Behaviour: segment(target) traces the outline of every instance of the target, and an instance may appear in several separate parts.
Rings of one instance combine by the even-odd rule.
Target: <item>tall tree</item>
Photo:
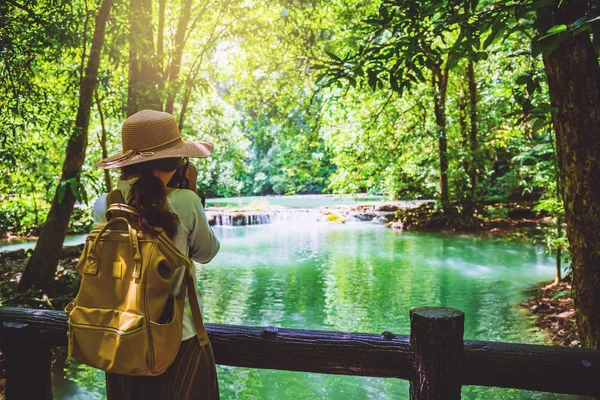
[[[100,54],[103,46],[106,26],[112,5],[112,0],[103,0],[97,17],[85,74],[81,80],[80,87],[79,104],[74,128],[68,142],[60,181],[53,198],[50,210],[41,231],[39,239],[19,284],[19,290],[25,290],[33,285],[38,286],[46,285],[53,281],[69,221],[76,199],[81,199],[84,193],[80,180],[80,176],[88,140],[88,133],[90,114],[100,61]]]
[[[593,19],[589,2],[578,0],[564,2],[556,0],[549,8],[537,11],[537,23],[540,34],[544,35],[553,30],[562,34],[550,38],[559,42],[544,51],[543,58],[552,105],[557,110],[551,115],[556,135],[556,145],[561,179],[564,191],[564,199],[567,234],[570,244],[573,275],[573,295],[577,312],[576,317],[580,335],[585,346],[600,348],[600,187],[600,110],[600,70],[596,50],[589,34],[589,22]],[[587,22],[588,28],[577,31],[578,27],[584,27]]]
[[[154,47],[154,34],[152,14],[152,0],[130,0],[129,19],[130,24],[129,57],[129,75],[127,109],[127,115],[129,116],[141,110],[146,109],[163,110],[160,98],[160,94],[157,87],[159,79],[157,75],[157,59]]]

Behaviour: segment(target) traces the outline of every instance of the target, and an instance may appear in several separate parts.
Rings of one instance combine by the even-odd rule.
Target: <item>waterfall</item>
[[[264,211],[215,211],[209,210],[205,212],[210,225],[227,226],[240,226],[279,223],[294,221],[301,222],[309,222],[313,223],[322,220],[322,215],[319,209],[288,209],[283,208]]]
[[[206,213],[210,225],[225,226],[240,226],[283,223],[291,222],[300,223],[317,223],[326,221],[328,213],[333,212],[341,216],[346,221],[352,223],[364,222],[379,223],[389,222],[394,216],[394,211],[355,211],[344,209],[331,209],[325,208],[319,209],[279,208],[263,211],[219,211],[208,210]]]

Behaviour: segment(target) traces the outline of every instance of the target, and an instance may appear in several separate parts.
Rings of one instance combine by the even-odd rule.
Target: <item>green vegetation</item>
[[[212,196],[319,193],[378,193],[394,198],[434,198],[438,193],[439,169],[436,116],[434,112],[435,88],[431,87],[431,71],[419,64],[395,66],[405,77],[384,82],[385,63],[379,66],[380,73],[364,69],[364,87],[360,76],[344,75],[352,85],[334,85],[322,71],[322,61],[346,52],[356,52],[367,29],[378,27],[361,22],[377,9],[378,2],[372,0],[369,7],[357,7],[358,1],[315,2],[311,5],[285,1],[267,5],[257,2],[207,2],[194,4],[175,89],[165,88],[159,95],[160,102],[174,96],[173,112],[183,121],[183,134],[190,139],[206,139],[215,143],[215,155],[200,166],[199,189]],[[447,78],[446,115],[449,202],[463,203],[470,190],[469,172],[474,168],[479,182],[474,190],[475,201],[501,200],[539,197],[547,187],[523,171],[522,153],[530,154],[526,164],[535,165],[553,154],[536,154],[534,150],[549,142],[552,133],[547,125],[534,124],[522,114],[521,96],[531,96],[527,89],[538,88],[540,102],[548,99],[540,59],[528,56],[529,44],[526,37],[497,40],[475,53],[476,63],[478,146],[472,153],[464,139],[471,124],[469,115],[468,58],[456,61]],[[74,20],[67,26],[63,20],[47,20],[48,46],[40,55],[21,41],[39,40],[37,31],[24,38],[22,32],[2,27],[8,46],[1,59],[6,93],[24,98],[16,104],[6,95],[2,105],[3,131],[0,192],[30,199],[36,194],[40,208],[48,206],[57,185],[67,137],[74,122],[78,99],[76,83],[81,79],[84,47],[89,45],[97,4],[86,11],[82,2],[62,14]],[[107,185],[103,172],[90,166],[104,154],[118,151],[120,144],[120,125],[127,113],[128,67],[127,13],[124,4],[111,15],[99,71],[99,80],[91,113],[88,148],[80,179],[89,200],[104,192]],[[175,58],[175,38],[164,35],[163,65]],[[175,29],[179,16],[178,5],[167,3],[166,25]],[[32,15],[8,3],[7,15],[29,24]],[[45,15],[49,13],[41,2],[33,12]],[[21,69],[20,79],[8,76],[9,70]],[[221,13],[201,13],[203,7],[221,9]],[[435,44],[437,52],[449,54],[438,39]],[[398,60],[410,59],[412,54],[398,53]],[[536,70],[534,84],[528,80]],[[43,102],[36,93],[46,93]],[[37,224],[23,222],[31,229]]]
[[[212,158],[199,163],[199,189],[212,196],[314,193],[378,193],[393,198],[438,198],[441,225],[475,218],[478,206],[489,202],[529,200],[539,202],[536,209],[556,219],[555,227],[547,235],[546,245],[560,256],[568,250],[572,257],[578,322],[586,345],[600,346],[600,295],[591,283],[600,279],[599,139],[600,68],[597,57],[599,14],[596,2],[551,0],[503,1],[278,0],[262,1],[184,0],[180,2],[139,0],[108,0],[63,2],[11,0],[0,5],[0,233],[27,234],[41,230],[38,245],[20,285],[21,289],[51,281],[66,230],[87,230],[79,215],[89,210],[89,201],[112,186],[117,176],[92,168],[93,163],[120,149],[119,126],[126,116],[146,107],[173,112],[186,139],[212,140],[216,150]]]

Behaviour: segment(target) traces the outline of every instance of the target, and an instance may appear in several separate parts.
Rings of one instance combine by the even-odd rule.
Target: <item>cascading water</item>
[[[317,209],[277,209],[262,212],[260,211],[236,211],[232,212],[228,211],[207,211],[206,214],[210,224],[218,226],[237,226],[258,225],[287,222],[295,221],[296,222],[320,222],[323,218],[323,214]]]
[[[208,210],[206,213],[210,224],[218,226],[238,226],[257,225],[290,222],[313,223],[322,222],[326,221],[328,214],[334,213],[340,216],[344,222],[365,222],[382,223],[389,222],[394,216],[394,211],[372,211],[364,212],[345,209],[334,209],[324,208],[320,209],[282,208],[264,211],[216,211]]]

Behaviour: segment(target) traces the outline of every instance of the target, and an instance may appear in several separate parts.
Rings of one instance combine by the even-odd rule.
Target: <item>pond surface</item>
[[[12,251],[20,249],[34,249],[37,241],[37,239],[31,239],[17,238],[15,239],[0,239],[0,251]],[[71,246],[80,244],[85,242],[86,234],[70,234],[65,237],[64,246]]]
[[[342,225],[296,221],[292,223],[242,227],[215,227],[222,244],[220,254],[208,265],[198,265],[198,275],[204,295],[205,321],[218,323],[377,333],[387,330],[399,334],[409,334],[409,309],[424,305],[453,307],[465,312],[465,339],[533,343],[546,343],[542,334],[534,328],[529,317],[517,304],[528,297],[526,290],[537,282],[553,279],[553,261],[539,247],[497,239],[438,234],[399,233],[374,224],[360,223]],[[222,399],[408,399],[408,381],[394,379],[367,378],[227,367],[218,367]],[[463,387],[463,399],[574,399],[578,397],[493,388]],[[69,365],[66,375],[79,383],[79,399],[103,398],[103,374],[84,367]],[[74,398],[66,390],[58,399]]]

